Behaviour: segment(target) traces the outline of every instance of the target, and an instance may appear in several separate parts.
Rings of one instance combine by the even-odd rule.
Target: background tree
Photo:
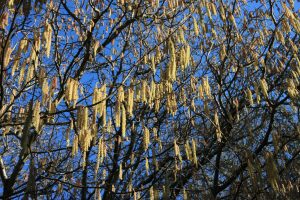
[[[173,199],[177,198],[190,199],[299,199],[299,133],[299,85],[300,65],[298,48],[300,28],[299,7],[292,0],[284,1],[263,0],[259,1],[218,0],[214,1],[156,0],[51,0],[10,0],[1,2],[0,46],[0,174],[3,199],[25,198],[40,199]]]

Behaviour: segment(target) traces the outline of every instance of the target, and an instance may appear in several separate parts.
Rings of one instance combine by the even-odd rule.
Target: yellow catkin
[[[102,117],[102,125],[105,126],[106,126],[106,100],[107,96],[106,91],[106,84],[105,84],[100,87],[102,88],[99,88],[95,87],[94,90],[92,103],[95,104],[93,108],[94,112],[94,117],[97,118],[95,117],[99,114],[100,117]]]
[[[51,46],[52,33],[52,29],[51,24],[48,23],[48,21],[46,21],[45,24],[43,36],[43,41],[45,41],[45,52],[47,57],[49,57],[50,56]]]
[[[226,56],[226,48],[224,44],[223,43],[220,47],[219,55],[220,55],[221,60],[225,60],[224,59]]]
[[[214,117],[214,121],[216,128],[216,133],[217,141],[220,142],[221,142],[222,136],[221,130],[219,122],[219,120],[217,112],[216,111]]]
[[[149,176],[149,164],[147,156],[145,159],[145,163],[146,175]]]
[[[102,145],[102,140],[104,139],[100,138],[98,144],[98,150],[96,163],[95,168],[95,178],[96,178],[100,164],[102,163],[102,150],[103,152]]]
[[[201,85],[203,84],[199,85],[198,90],[198,96],[200,100],[203,100],[204,98],[203,85]]]
[[[11,54],[13,50],[10,46],[10,42],[9,41],[6,45],[6,49],[5,47],[4,52],[3,65],[4,69],[8,66],[11,56]]]
[[[49,88],[47,79],[44,79],[42,86],[42,104],[45,105],[48,103],[49,99]]]
[[[188,196],[185,189],[183,189],[183,200],[188,200]]]
[[[115,114],[116,126],[119,127],[120,127],[121,123],[121,105],[124,100],[124,91],[123,86],[120,86],[118,89],[117,99],[116,103]]]
[[[147,81],[145,80],[143,80],[141,84],[141,100],[143,103],[147,103]]]
[[[195,140],[193,138],[192,141],[192,148],[193,160],[193,164],[196,166],[198,166],[197,152],[196,148],[197,149]]]
[[[257,83],[255,81],[254,86],[254,88],[256,96],[256,103],[259,104],[261,99],[260,96],[259,91],[259,87]]]
[[[250,104],[251,105],[253,105],[253,101],[252,94],[251,90],[248,88],[247,87],[246,93],[246,97],[248,101]]]
[[[222,4],[219,6],[220,14],[220,16],[223,22],[225,22],[226,21],[226,17],[224,8]]]
[[[189,143],[187,140],[184,146],[185,147],[185,151],[186,155],[188,161],[189,159],[191,162],[193,154]]]
[[[147,151],[150,141],[150,134],[149,129],[145,126],[144,125],[144,130],[143,143],[143,147],[144,151]]]
[[[268,152],[265,154],[266,164],[266,170],[268,177],[268,181],[269,181],[271,185],[274,190],[274,191],[278,192],[279,190],[279,175],[278,170],[276,166],[275,161],[274,161],[272,153]]]
[[[73,157],[77,154],[78,150],[78,137],[77,134],[74,138],[73,144],[72,147],[72,157]]]
[[[170,56],[170,60],[168,65],[167,74],[167,80],[174,81],[176,80],[176,73],[177,69],[176,62],[176,53],[173,41],[170,39],[168,42],[168,47]]]
[[[202,80],[203,87],[205,95],[209,98],[211,98],[211,89],[209,83],[207,75],[206,77],[203,77]]]
[[[179,159],[180,163],[182,163],[182,158],[180,153],[180,149],[178,145],[177,144],[176,139],[174,139],[174,147],[175,157]]]
[[[229,17],[228,15],[229,20],[236,29],[237,27],[236,22],[234,17],[232,13],[230,11],[229,13]]]
[[[34,106],[33,115],[33,125],[37,131],[38,133],[40,129],[40,102],[38,101],[37,100]]]
[[[155,57],[153,56],[151,56],[151,69],[154,75],[156,72],[156,67],[155,64],[156,66],[155,61]]]
[[[197,22],[195,18],[193,16],[193,20],[194,30],[195,36],[199,36],[199,30]]]
[[[129,87],[128,91],[127,92],[127,107],[130,118],[131,117],[133,116],[133,111],[134,95],[134,91],[133,87]]]
[[[149,190],[149,194],[150,200],[155,200],[154,197],[154,190],[152,186],[151,186]]]
[[[34,70],[38,65],[38,52],[40,52],[40,45],[41,41],[40,38],[40,34],[38,31],[34,33],[34,39],[32,47],[31,52],[30,60],[32,64],[34,66]]]
[[[70,78],[68,78],[66,85],[65,97],[67,102],[73,102],[74,106],[75,105],[79,97],[78,93],[79,83],[77,80]]]
[[[122,105],[122,123],[121,130],[123,139],[126,135],[126,110],[123,104]]]
[[[267,83],[265,79],[261,79],[260,82],[260,84],[261,90],[265,98],[268,98],[268,87]]]

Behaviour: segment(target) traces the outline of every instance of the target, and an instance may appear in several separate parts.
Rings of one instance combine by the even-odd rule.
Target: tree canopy
[[[299,113],[300,65],[299,55],[300,27],[299,5],[292,0],[210,0],[34,0],[1,0],[0,11],[0,186],[1,199],[8,199],[141,199],[299,199],[300,135]]]

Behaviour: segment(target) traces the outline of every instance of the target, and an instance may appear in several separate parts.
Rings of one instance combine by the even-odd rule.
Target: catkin
[[[6,49],[5,47],[4,52],[3,65],[4,69],[8,66],[11,56],[11,54],[13,50],[10,46],[10,42],[9,41],[6,45]]]
[[[122,180],[123,180],[123,174],[122,163],[120,163],[119,168],[119,179]]]
[[[141,92],[141,100],[143,103],[147,103],[147,81],[145,80],[142,81]]]
[[[176,139],[174,139],[174,147],[175,157],[179,159],[180,163],[182,163],[182,158],[180,153],[180,149],[176,142]]]
[[[77,80],[70,78],[68,78],[66,85],[65,97],[67,102],[73,102],[74,105],[74,107],[78,99],[79,98],[78,93],[79,82]]]
[[[202,81],[204,92],[208,98],[211,98],[212,94],[211,96],[211,89],[209,83],[207,75],[206,77],[204,77],[203,76]]]
[[[251,104],[249,105],[253,105],[252,91],[251,93],[251,91],[248,87],[246,91],[246,95],[248,102]]]
[[[190,145],[188,141],[187,140],[184,146],[185,148],[185,152],[186,154],[187,160],[192,160],[193,155]]]
[[[48,103],[49,99],[49,88],[47,79],[44,79],[42,86],[42,104],[45,105]]]
[[[38,133],[40,129],[40,102],[38,101],[37,100],[34,106],[33,115],[33,125],[37,131]]]
[[[46,21],[45,24],[43,36],[43,41],[45,41],[45,49],[46,55],[49,59],[51,48],[51,43],[52,35],[52,31],[51,24],[48,23],[48,21]]]
[[[149,176],[149,164],[147,156],[145,159],[145,163],[146,175]]]
[[[261,99],[260,96],[259,91],[259,87],[257,83],[255,81],[254,86],[254,88],[256,96],[256,103],[259,104]]]
[[[194,139],[192,139],[192,148],[193,160],[193,164],[196,166],[198,166],[197,152],[196,149],[196,143]]]
[[[268,87],[267,83],[265,79],[261,79],[260,82],[260,86],[263,94],[265,98],[268,98]]]
[[[219,122],[219,120],[217,112],[215,112],[214,119],[214,123],[216,127],[216,133],[217,141],[220,142],[221,142],[222,136],[221,130]]]
[[[199,30],[197,22],[195,18],[193,16],[193,20],[194,30],[195,36],[199,36]]]
[[[229,15],[228,18],[229,16],[229,21],[232,23],[235,28],[237,28],[236,22],[234,17],[232,13],[230,12],[229,11]]]
[[[176,80],[176,73],[177,69],[176,62],[176,53],[173,41],[170,39],[168,42],[168,47],[170,55],[170,60],[168,65],[167,74],[167,80],[174,81]]]
[[[126,110],[123,104],[122,105],[122,123],[121,130],[123,139],[124,138],[126,133]]]
[[[278,186],[279,180],[279,175],[278,170],[276,166],[275,161],[274,161],[272,153],[268,152],[265,154],[266,164],[266,170],[268,177],[268,181],[269,181],[271,185],[274,190],[274,191],[278,192],[279,190],[279,184]]]
[[[132,86],[130,87],[129,88],[127,92],[127,107],[129,115],[131,118],[133,115],[133,111],[134,95],[134,90]]]
[[[149,129],[145,126],[144,125],[144,130],[143,143],[143,147],[144,151],[147,151],[150,141],[150,134]]]
[[[120,127],[121,123],[121,105],[124,100],[124,90],[122,84],[118,89],[117,99],[116,103],[115,114],[116,126],[119,127]]]
[[[77,134],[74,138],[72,148],[72,157],[73,157],[77,154],[78,150],[78,138]]]

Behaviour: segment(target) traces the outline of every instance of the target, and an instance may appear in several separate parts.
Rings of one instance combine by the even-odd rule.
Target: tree
[[[1,25],[0,70],[0,174],[3,199],[25,198],[70,199],[223,199],[299,199],[299,133],[299,86],[300,64],[298,51],[300,27],[299,9],[292,0],[284,1],[244,1],[233,0],[227,1],[143,0],[38,0],[34,2],[26,0],[3,1],[0,7]]]

